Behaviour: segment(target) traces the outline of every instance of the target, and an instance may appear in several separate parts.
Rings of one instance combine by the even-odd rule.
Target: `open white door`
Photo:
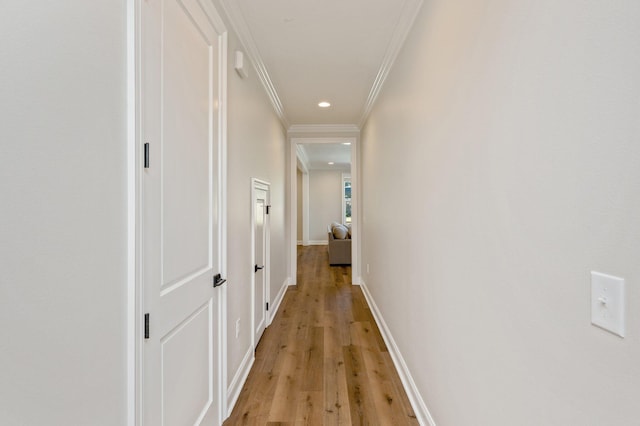
[[[213,25],[219,18],[208,3],[194,0],[145,0],[141,5],[141,118],[143,142],[149,143],[142,177],[141,212],[141,248],[143,304],[144,312],[149,314],[149,334],[142,344],[142,423],[149,426],[194,425],[202,423],[218,424],[221,418],[219,393],[218,360],[221,349],[218,344],[218,299],[220,289],[213,286],[214,275],[220,271],[220,218],[219,164],[221,84],[219,69],[223,36]]]
[[[269,197],[269,185],[265,182],[254,179],[252,181],[252,197],[253,201],[252,216],[252,236],[254,252],[254,270],[253,295],[253,328],[254,334],[253,338],[254,346],[254,350],[258,343],[268,324],[268,304],[269,299],[268,288],[268,279],[270,271],[269,264],[269,246],[268,242],[269,236],[269,223],[268,219]]]

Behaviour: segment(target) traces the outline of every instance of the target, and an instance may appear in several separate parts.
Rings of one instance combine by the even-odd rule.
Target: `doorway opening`
[[[352,284],[360,284],[360,272],[358,258],[359,247],[358,230],[358,156],[357,137],[317,138],[291,138],[290,178],[291,220],[291,269],[292,285],[297,283],[297,246],[322,245],[329,245],[329,230],[333,222],[348,227],[350,241],[350,260],[352,272]]]

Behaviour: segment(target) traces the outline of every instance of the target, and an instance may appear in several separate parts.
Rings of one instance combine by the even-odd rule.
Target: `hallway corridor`
[[[298,286],[289,289],[272,324],[265,332],[257,348],[255,362],[232,414],[223,425],[414,425],[418,424],[389,354],[360,288],[351,284],[351,267],[329,266],[326,246],[298,246]]]

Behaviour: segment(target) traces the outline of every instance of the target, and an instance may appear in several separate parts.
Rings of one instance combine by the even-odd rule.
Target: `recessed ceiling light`
[[[330,103],[326,101],[321,101],[323,102],[319,102],[318,105],[319,107],[324,108],[330,107],[331,105]]]
[[[332,162],[328,162],[329,165],[333,165],[336,163]]]
[[[343,142],[345,143],[341,143],[344,145],[351,145],[351,142]]]

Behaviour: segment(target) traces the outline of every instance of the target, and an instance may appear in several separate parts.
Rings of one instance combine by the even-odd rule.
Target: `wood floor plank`
[[[361,353],[368,380],[370,393],[377,412],[379,423],[385,425],[400,425],[411,424],[411,420],[410,413],[402,413],[403,407],[401,399],[390,378],[391,375],[384,358],[383,353],[379,351],[375,337],[371,331],[371,327],[369,323],[356,323],[352,325],[353,333],[358,336],[357,340],[360,344],[361,348]]]
[[[289,345],[280,358],[281,362],[278,371],[279,376],[268,416],[270,422],[284,422],[288,420],[294,421],[297,403],[297,397],[301,384],[302,372],[300,351],[297,347],[298,342],[294,341]]]
[[[338,358],[333,357],[325,359],[324,392],[324,425],[352,425],[350,412],[349,391],[346,376],[345,364],[341,357]]]
[[[345,371],[349,393],[350,413],[353,425],[378,425],[377,419],[377,415],[370,391],[367,374],[365,370],[360,348],[354,345],[350,345],[343,348],[345,367]]]
[[[301,389],[304,391],[323,391],[324,355],[324,327],[313,327],[310,333],[310,337],[305,343],[303,365],[304,374],[302,380]]]
[[[323,391],[313,391],[311,392],[300,392],[298,395],[298,399],[295,423],[296,426],[310,426],[321,425],[323,422]]]
[[[409,418],[410,424],[419,425],[418,421],[401,381],[397,373],[395,374],[390,374],[390,379],[393,386],[396,391],[396,395],[400,398],[400,403],[402,406],[402,413],[406,413],[407,417]],[[388,352],[381,352],[381,355],[385,361],[385,363],[387,366],[387,370],[395,372],[395,368],[391,356]]]
[[[277,315],[265,332],[256,350],[255,362],[233,410],[223,425],[292,425],[418,425],[417,420],[383,339],[360,287],[351,285],[351,268],[347,266],[329,266],[326,246],[298,247],[298,283],[286,292]]]

